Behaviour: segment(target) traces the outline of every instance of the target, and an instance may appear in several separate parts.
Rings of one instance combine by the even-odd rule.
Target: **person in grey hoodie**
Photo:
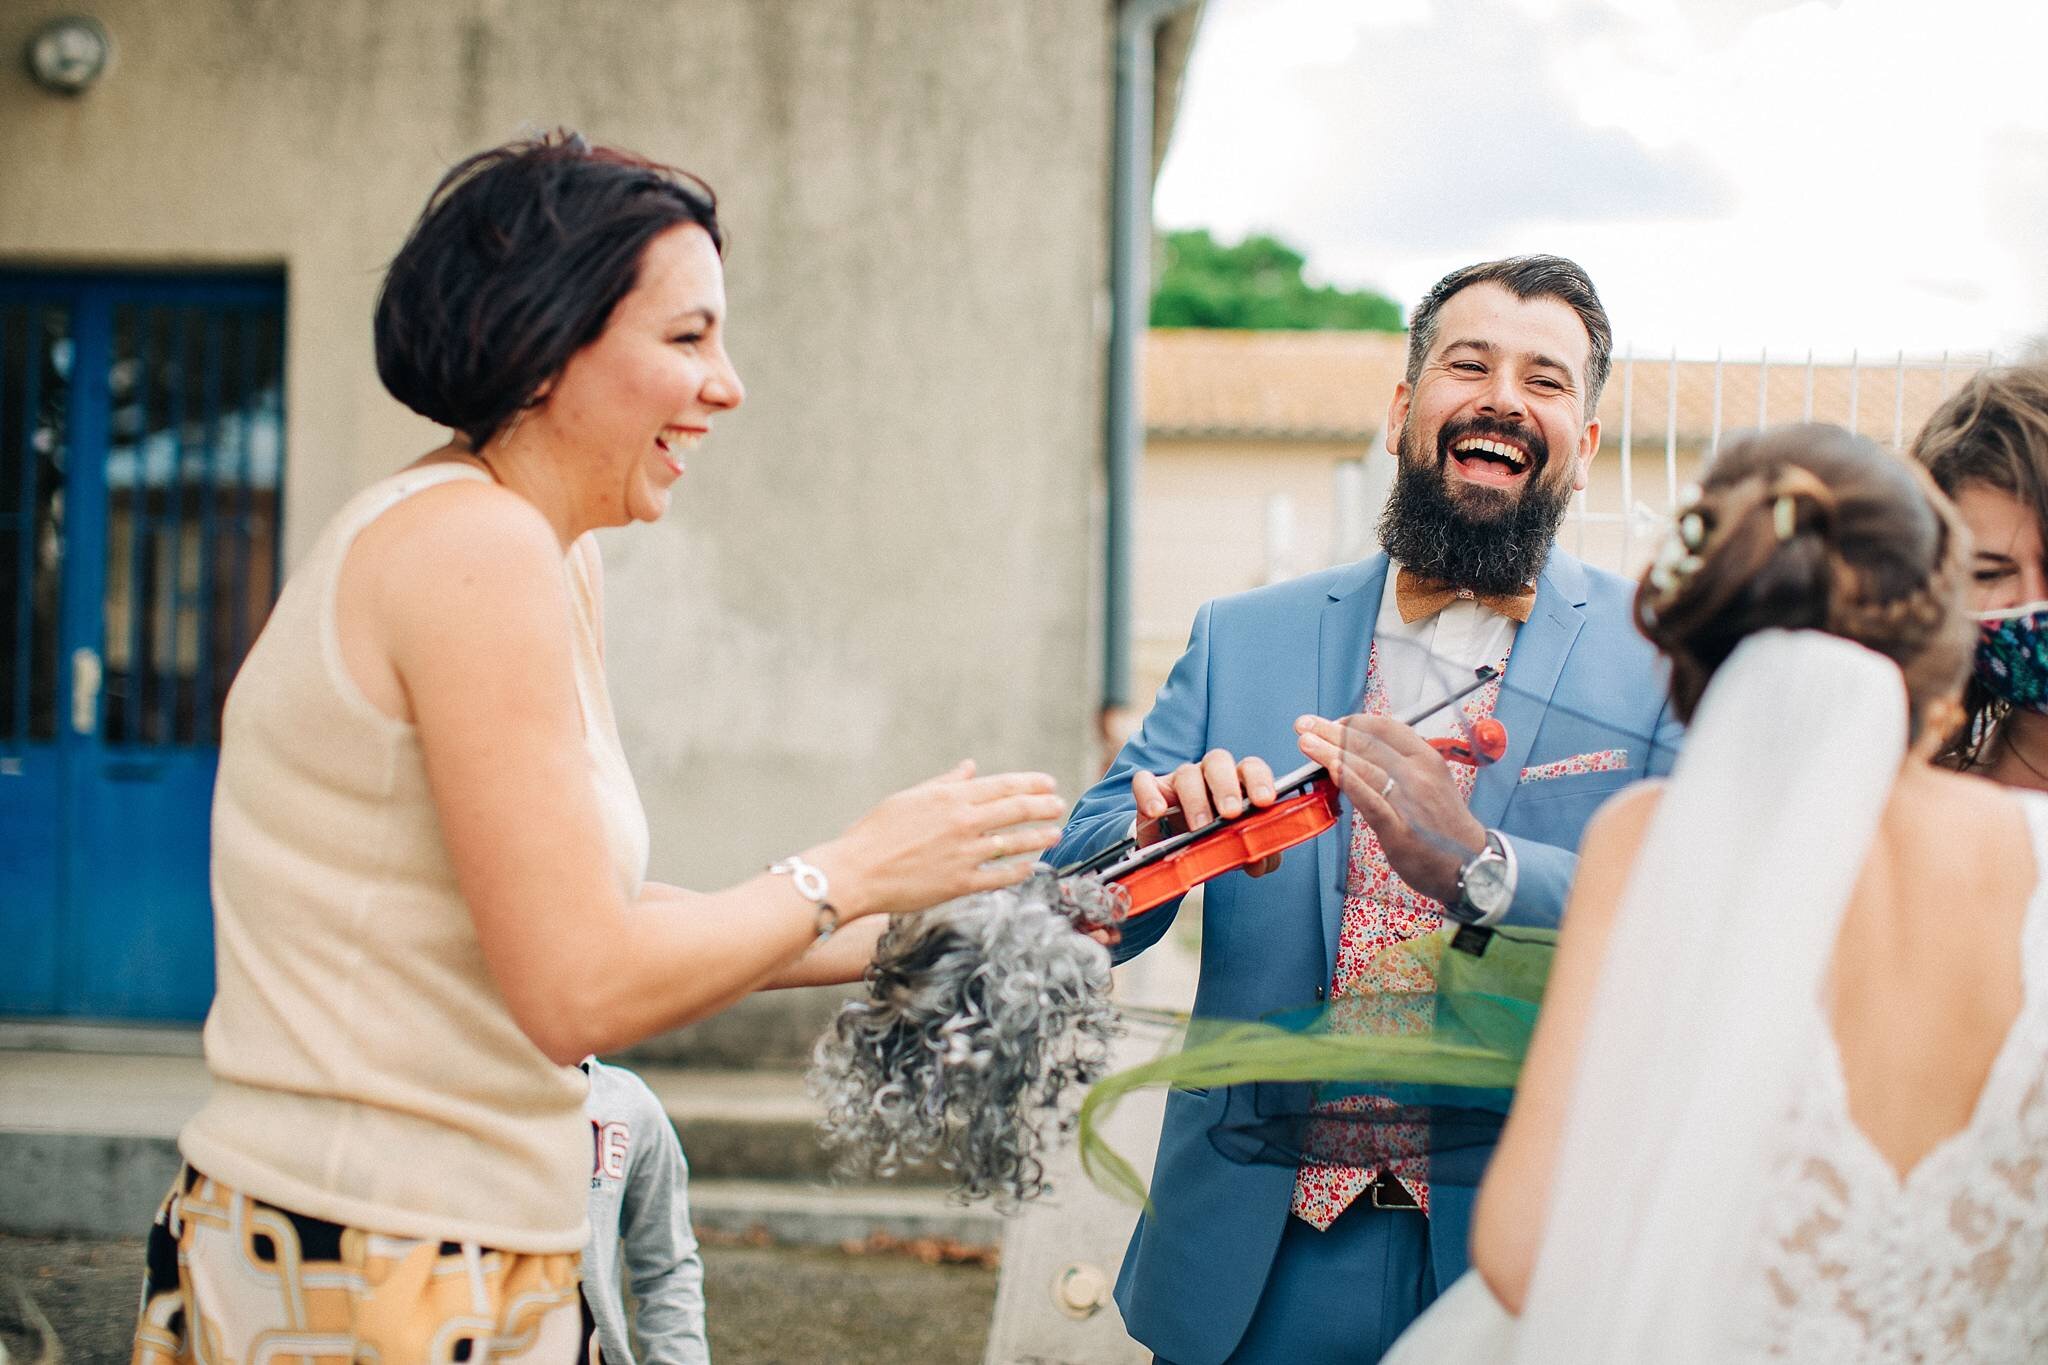
[[[582,1259],[582,1290],[594,1328],[595,1359],[608,1365],[709,1365],[702,1262],[688,1211],[686,1160],[671,1122],[659,1100],[640,1077],[628,1069],[599,1062],[593,1056],[581,1064],[590,1081],[586,1109],[592,1128],[594,1155],[589,1191],[590,1235]],[[637,1305],[632,1326],[637,1329],[642,1354],[636,1357],[631,1348],[622,1282],[629,1284]]]

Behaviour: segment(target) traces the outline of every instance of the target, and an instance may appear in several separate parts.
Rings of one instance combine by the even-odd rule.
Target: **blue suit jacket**
[[[1514,844],[1520,874],[1508,923],[1555,926],[1562,912],[1584,826],[1596,807],[1619,787],[1669,765],[1674,739],[1662,666],[1629,617],[1633,584],[1553,550],[1528,621],[1517,633],[1496,714],[1509,732],[1506,755],[1479,772],[1470,808]],[[1104,777],[1082,797],[1049,861],[1065,866],[1127,834],[1132,817],[1131,774],[1138,769],[1164,773],[1215,748],[1266,759],[1277,774],[1302,765],[1291,724],[1301,713],[1346,716],[1360,704],[1388,560],[1376,557],[1207,604],[1197,614],[1189,643],[1142,725]],[[1208,1135],[1230,1105],[1253,1105],[1252,1087],[1169,1093],[1151,1190],[1152,1208],[1139,1222],[1117,1283],[1117,1299],[1131,1333],[1164,1357],[1191,1365],[1221,1361],[1240,1339],[1265,1283],[1289,1211],[1295,1172],[1291,1166],[1235,1164],[1214,1150]],[[1196,1016],[1247,1019],[1317,1000],[1332,978],[1342,906],[1350,819],[1346,818],[1262,879],[1230,873],[1206,885]],[[1432,1189],[1432,1254],[1440,1287],[1465,1270],[1473,1188]],[[1629,768],[1519,784],[1523,768],[1613,747],[1629,748]],[[1122,961],[1160,940],[1177,912],[1176,902],[1131,922],[1116,955]],[[1661,738],[1658,745],[1616,742],[1616,732]]]

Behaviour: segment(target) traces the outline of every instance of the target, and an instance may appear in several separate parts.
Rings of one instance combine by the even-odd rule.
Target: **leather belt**
[[[1377,1173],[1365,1191],[1374,1209],[1420,1211],[1420,1206],[1406,1188],[1397,1180],[1383,1173]]]

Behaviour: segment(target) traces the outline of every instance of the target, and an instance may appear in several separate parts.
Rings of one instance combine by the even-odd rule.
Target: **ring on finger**
[[[1003,834],[994,833],[989,836],[991,848],[991,854],[990,861],[999,860],[1007,856],[1009,851],[1007,838]]]
[[[1396,786],[1396,779],[1392,773],[1387,773],[1379,793],[1380,799],[1385,800],[1390,797]]]

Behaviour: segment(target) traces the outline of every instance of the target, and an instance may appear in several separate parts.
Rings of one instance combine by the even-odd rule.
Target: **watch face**
[[[1491,913],[1503,907],[1512,893],[1507,881],[1507,869],[1505,860],[1495,857],[1479,857],[1464,870],[1463,889],[1465,899],[1475,908],[1484,913]]]

